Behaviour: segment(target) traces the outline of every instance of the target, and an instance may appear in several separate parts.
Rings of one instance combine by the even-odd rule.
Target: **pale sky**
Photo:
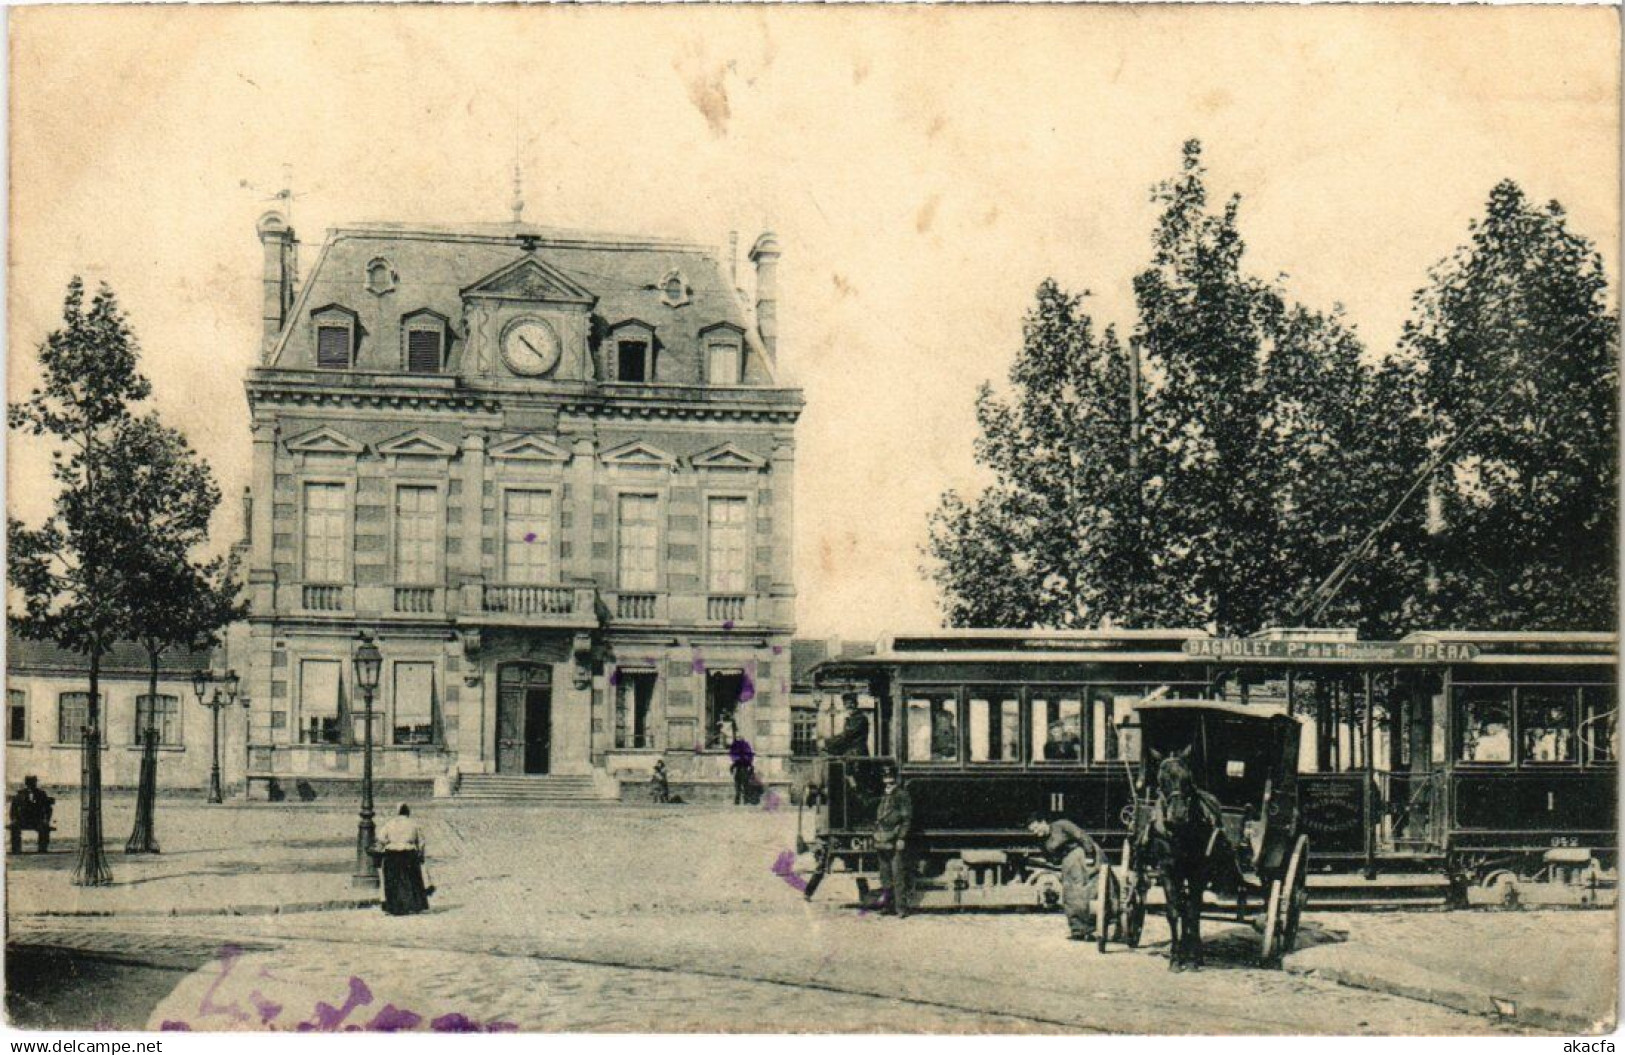
[[[376,219],[441,223],[507,220],[516,150],[526,170],[526,220],[553,225],[725,242],[738,229],[743,250],[769,225],[782,243],[780,364],[805,391],[796,477],[799,633],[857,638],[939,622],[934,588],[917,574],[927,517],[945,487],[975,487],[973,391],[1006,375],[1035,286],[1046,276],[1093,293],[1097,319],[1131,329],[1130,279],[1148,260],[1153,183],[1176,172],[1184,138],[1204,140],[1215,194],[1241,193],[1249,266],[1316,308],[1341,300],[1372,350],[1391,348],[1428,267],[1462,241],[1495,181],[1512,176],[1537,200],[1560,199],[1618,276],[1619,16],[1613,8],[1131,8],[339,8],[193,6],[11,9],[9,385],[14,399],[35,379],[34,346],[57,321],[64,284],[75,271],[116,289],[142,341],[158,408],[209,457],[229,498],[215,522],[221,544],[237,539],[250,450],[242,377],[259,355],[260,252],[253,225],[291,164],[307,273],[329,225]],[[33,522],[49,508],[38,448],[9,444],[10,509]]]

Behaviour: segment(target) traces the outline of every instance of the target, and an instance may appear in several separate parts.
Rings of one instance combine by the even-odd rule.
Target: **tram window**
[[[911,761],[958,761],[958,728],[955,699],[951,697],[913,697],[906,701],[906,717],[907,758]]]
[[[1584,718],[1581,729],[1581,740],[1585,747],[1585,758],[1588,763],[1610,763],[1618,760],[1617,700],[1613,687],[1588,687],[1583,690]]]
[[[1574,729],[1576,720],[1577,689],[1572,688],[1538,687],[1518,689],[1518,721],[1520,741],[1520,761],[1526,763],[1570,763],[1575,761]]]
[[[1020,758],[1020,708],[1018,699],[973,694],[969,700],[968,720],[970,736],[970,760],[974,762],[1018,762]]]
[[[1460,726],[1458,761],[1472,763],[1507,763],[1511,761],[1511,688],[1464,686],[1457,690],[1458,712]]]
[[[1123,757],[1133,758],[1137,756],[1137,744],[1129,745],[1120,742],[1120,726],[1132,716],[1134,706],[1145,694],[1139,689],[1114,688],[1091,690],[1091,759],[1096,762],[1111,762]]]
[[[1032,761],[1081,761],[1083,756],[1082,747],[1082,701],[1076,698],[1047,699],[1035,698],[1032,704]]]

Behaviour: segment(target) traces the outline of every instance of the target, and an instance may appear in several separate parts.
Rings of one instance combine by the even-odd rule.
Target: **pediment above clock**
[[[727,442],[692,456],[690,462],[697,469],[714,469],[759,471],[767,466],[766,460],[729,442]]]
[[[672,454],[644,441],[636,440],[610,449],[602,453],[601,458],[604,464],[637,467],[655,467],[675,469],[677,465],[677,458]]]
[[[461,294],[466,298],[484,298],[513,301],[574,304],[590,306],[596,303],[597,297],[556,268],[534,256],[527,254],[464,289]]]
[[[387,456],[409,456],[450,458],[458,451],[454,445],[422,431],[414,430],[379,444],[377,448],[379,454]]]
[[[532,434],[526,434],[490,447],[490,454],[493,458],[518,460],[566,462],[572,457],[568,451],[540,436]]]
[[[287,440],[286,447],[291,452],[304,453],[358,455],[364,450],[364,445],[339,431],[328,426],[323,426]]]

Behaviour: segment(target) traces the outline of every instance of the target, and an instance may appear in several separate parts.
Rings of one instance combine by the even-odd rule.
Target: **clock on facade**
[[[523,318],[512,323],[504,330],[501,342],[503,359],[513,373],[523,376],[539,376],[553,369],[558,362],[561,354],[560,340],[551,326],[540,318]]]

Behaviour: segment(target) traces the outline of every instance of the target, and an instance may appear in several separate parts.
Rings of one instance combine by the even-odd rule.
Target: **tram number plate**
[[[854,836],[851,842],[851,849],[858,852],[867,852],[873,850],[873,838],[870,836]]]
[[[1579,838],[1575,836],[1552,836],[1550,840],[1550,845],[1555,848],[1578,848],[1580,844]]]

